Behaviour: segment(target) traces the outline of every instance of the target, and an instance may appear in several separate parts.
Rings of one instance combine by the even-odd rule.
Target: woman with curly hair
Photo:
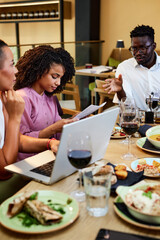
[[[19,60],[16,65],[18,72],[16,75],[16,82],[14,88],[23,98],[25,102],[25,108],[22,117],[20,126],[20,130],[22,134],[34,137],[41,138],[53,138],[59,139],[64,124],[71,123],[77,119],[61,119],[58,112],[57,101],[57,97],[52,95],[55,93],[58,93],[62,91],[66,83],[70,82],[75,73],[73,59],[67,51],[61,48],[57,48],[55,49],[48,45],[42,45],[32,49],[28,50]],[[27,157],[29,155],[18,154],[20,159]]]

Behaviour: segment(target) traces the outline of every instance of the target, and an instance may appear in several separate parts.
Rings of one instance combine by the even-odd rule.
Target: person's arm
[[[58,149],[59,144],[59,140],[53,139],[43,139],[35,138],[27,136],[20,134],[20,138],[19,151],[22,152],[28,153],[37,152],[37,153],[43,151],[47,150],[49,145],[49,149],[56,153]]]
[[[69,118],[67,119],[62,119],[49,126],[45,128],[40,131],[39,132],[39,138],[49,138],[55,134],[58,133],[62,132],[62,129],[65,124],[67,124],[77,121],[77,119],[73,118],[74,119]]]
[[[22,98],[16,94],[14,90],[9,90],[8,92],[2,93],[1,97],[4,108],[4,111],[3,109],[5,120],[8,118],[8,121],[5,121],[6,128],[5,131],[5,138],[3,147],[0,150],[0,178],[3,179],[8,178],[11,174],[4,170],[4,167],[16,161],[18,152],[19,138],[19,131],[21,118],[24,108],[24,102]]]
[[[56,102],[52,102],[55,104],[52,110],[54,113],[54,119],[52,120],[56,122],[47,127],[40,130],[32,130],[36,127],[33,126],[36,124],[38,124],[38,122],[35,122],[32,117],[32,110],[33,106],[28,96],[25,95],[25,96],[21,93],[20,92],[18,93],[23,95],[22,96],[25,102],[25,107],[24,112],[21,119],[20,130],[20,132],[24,135],[37,138],[51,138],[54,134],[62,132],[62,129],[65,124],[68,124],[73,122],[77,119],[61,119],[61,117],[59,115]],[[51,111],[50,108],[49,111]]]

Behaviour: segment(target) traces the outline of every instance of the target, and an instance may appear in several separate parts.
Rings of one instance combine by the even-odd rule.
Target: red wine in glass
[[[81,169],[86,167],[89,163],[91,159],[92,155],[91,156],[91,151],[85,150],[73,150],[69,152],[68,153],[68,158],[72,166],[73,166],[78,169]]]
[[[131,135],[135,133],[136,131],[137,133],[138,128],[138,124],[137,123],[129,122],[123,122],[121,125],[121,126],[126,134],[129,135]]]

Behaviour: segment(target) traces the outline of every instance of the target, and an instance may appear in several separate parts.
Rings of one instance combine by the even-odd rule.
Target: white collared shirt
[[[157,90],[160,90],[160,56],[157,55],[157,52],[156,54],[156,63],[149,69],[143,66],[138,64],[134,58],[131,58],[122,62],[123,63],[119,64],[116,72],[116,77],[118,77],[120,73],[121,75],[122,73],[123,83],[123,88],[125,92],[128,97],[133,97],[138,108],[142,109],[143,110],[147,110],[147,106],[145,101],[151,92],[157,92]],[[118,99],[116,95],[114,96],[113,102],[117,103]]]
[[[0,148],[2,148],[4,143],[4,139],[5,129],[4,117],[3,112],[3,108],[1,98],[0,100]]]

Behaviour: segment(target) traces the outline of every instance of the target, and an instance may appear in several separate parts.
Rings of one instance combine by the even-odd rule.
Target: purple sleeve
[[[34,124],[31,118],[31,114],[32,106],[30,100],[27,96],[22,96],[25,102],[25,107],[24,112],[21,119],[20,130],[21,133],[25,135],[37,138],[39,137],[39,132],[41,131],[32,131],[33,128],[34,130],[33,124]]]

